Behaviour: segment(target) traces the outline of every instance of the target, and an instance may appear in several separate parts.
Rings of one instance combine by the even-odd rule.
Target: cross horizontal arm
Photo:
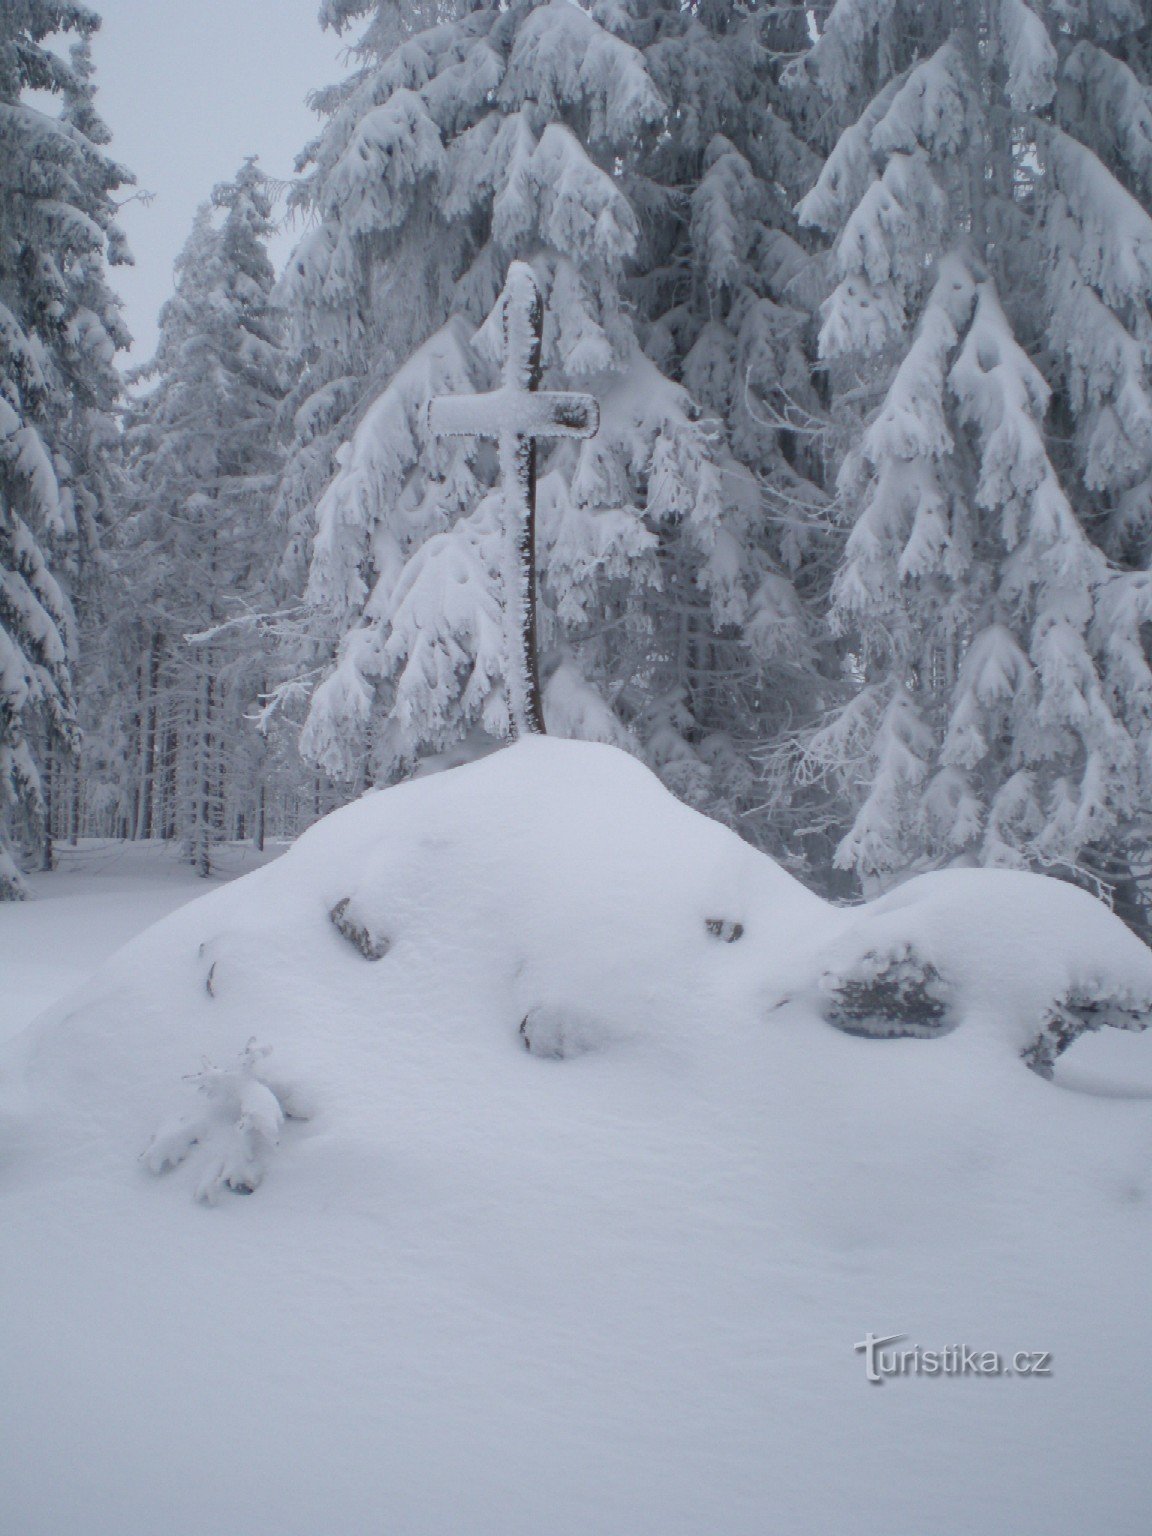
[[[485,394],[442,396],[429,403],[429,426],[437,435],[500,437],[506,434],[527,437],[592,437],[599,428],[599,407],[595,397],[586,394],[550,391],[530,392],[515,388],[502,388]]]

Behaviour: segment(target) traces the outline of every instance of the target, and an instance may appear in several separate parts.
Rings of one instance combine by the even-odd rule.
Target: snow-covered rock
[[[1107,997],[1134,1024],[1152,987],[1152,956],[1092,897],[1039,877],[962,871],[922,878],[863,908],[833,909],[727,830],[675,802],[644,767],[614,747],[535,738],[458,769],[367,796],[312,828],[282,859],[167,916],[0,1056],[0,1309],[5,1391],[0,1397],[0,1484],[20,1532],[218,1529],[565,1536],[907,1530],[959,1536],[987,1519],[1021,1533],[1137,1530],[1140,1490],[1151,1491],[1140,1427],[1152,1354],[1144,1298],[1151,1251],[1148,1102],[1069,1091],[1026,1070],[1019,1059],[1062,1005]],[[854,1346],[869,1329],[931,1347],[1051,1350],[1052,1381],[950,1385],[897,1380],[875,1395]],[[853,1492],[898,1451],[908,1472],[862,1506]],[[868,1039],[887,1020],[928,1038]],[[194,1204],[261,1184],[252,1200]],[[1123,1478],[1082,1475],[1122,1458]]]
[[[822,956],[821,985],[834,1010],[845,1008],[844,986],[868,990],[880,983],[872,1029],[865,1000],[859,1022],[864,1033],[936,1035],[961,1024],[990,1033],[1047,1077],[1058,1055],[1082,1033],[1106,1026],[1143,1031],[1152,1020],[1152,953],[1098,900],[1064,882],[1011,870],[956,869],[923,874],[856,911]],[[885,1018],[885,978],[909,1004]],[[927,1003],[918,1010],[916,1000],[922,993]]]

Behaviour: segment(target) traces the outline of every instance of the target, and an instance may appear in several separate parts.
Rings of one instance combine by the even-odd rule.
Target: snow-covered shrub
[[[273,1048],[258,1045],[254,1036],[240,1053],[234,1066],[221,1068],[205,1060],[201,1070],[187,1079],[208,1101],[208,1108],[201,1114],[181,1117],[160,1127],[141,1157],[151,1172],[159,1174],[182,1164],[199,1147],[196,1199],[213,1205],[224,1191],[250,1195],[264,1180],[269,1159],[278,1147],[284,1119],[308,1120],[312,1109],[300,1090],[271,1078],[263,1064]]]

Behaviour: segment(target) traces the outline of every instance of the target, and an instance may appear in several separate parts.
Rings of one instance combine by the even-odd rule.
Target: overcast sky
[[[136,173],[139,186],[156,195],[149,207],[135,201],[124,207],[121,221],[136,259],[135,269],[113,269],[110,280],[125,302],[128,323],[136,341],[130,363],[146,360],[156,347],[156,316],[172,287],[172,264],[189,231],[196,207],[209,195],[214,184],[231,176],[246,155],[256,153],[268,174],[289,178],[295,156],[313,135],[317,120],[305,103],[309,92],[347,73],[343,43],[317,26],[317,0],[128,0],[90,0],[104,20],[94,46],[99,109],[113,134],[111,153]],[[278,238],[273,255],[279,269],[295,237],[290,232]]]

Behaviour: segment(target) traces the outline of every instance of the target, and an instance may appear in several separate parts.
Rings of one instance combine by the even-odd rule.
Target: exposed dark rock
[[[1152,1017],[1152,998],[1133,998],[1125,994],[1109,993],[1102,987],[1076,989],[1054,1002],[1037,1035],[1021,1053],[1021,1057],[1030,1068],[1046,1079],[1052,1079],[1056,1060],[1081,1035],[1107,1027],[1136,1031],[1146,1029]]]
[[[847,1033],[884,1038],[907,1036],[933,1039],[955,1028],[956,1020],[950,1015],[948,986],[935,966],[918,954],[909,943],[884,952],[868,951],[845,972],[829,972],[821,980],[826,1020]]]
[[[375,961],[382,959],[387,954],[390,947],[390,939],[386,936],[372,934],[366,926],[348,914],[351,897],[345,897],[332,908],[329,914],[330,920],[338,932],[368,960]]]
[[[742,923],[730,919],[716,918],[705,919],[705,926],[709,934],[719,938],[726,943],[732,943],[741,938],[744,932],[744,928]]]

